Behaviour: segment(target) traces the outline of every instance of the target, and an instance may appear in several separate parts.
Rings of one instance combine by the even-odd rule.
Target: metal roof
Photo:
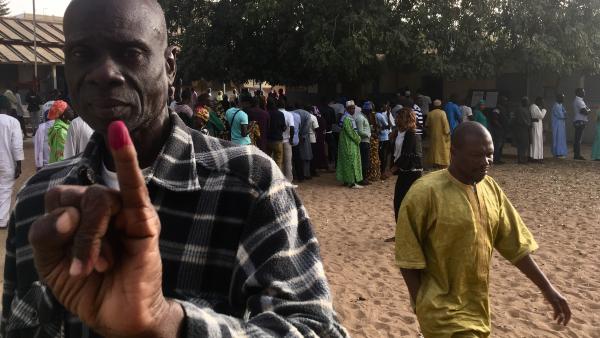
[[[20,18],[0,17],[0,64],[33,64],[35,59],[33,35],[34,35],[33,22],[32,20]],[[64,40],[63,27],[62,23],[37,21],[37,34],[38,64],[64,64],[64,55],[62,49],[64,45]]]

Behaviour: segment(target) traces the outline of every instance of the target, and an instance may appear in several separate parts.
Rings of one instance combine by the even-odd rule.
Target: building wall
[[[0,90],[1,90],[13,87],[18,80],[18,69],[16,65],[0,64],[0,74],[2,74],[0,77]]]
[[[444,101],[448,100],[449,96],[453,94],[457,95],[458,100],[462,102],[464,100],[468,97],[470,102],[470,95],[473,90],[482,90],[486,91],[491,90],[498,90],[496,82],[496,79],[486,80],[445,80],[443,86],[444,98],[436,97],[431,99],[443,99]]]
[[[0,64],[0,86],[0,90],[9,88],[12,89],[17,84],[20,90],[24,95],[33,86],[34,70],[34,65],[22,65]],[[53,83],[51,66],[47,65],[38,65],[38,76],[40,83],[40,92],[43,96],[54,89]],[[57,86],[63,93],[67,91],[64,79],[64,66],[57,66]]]

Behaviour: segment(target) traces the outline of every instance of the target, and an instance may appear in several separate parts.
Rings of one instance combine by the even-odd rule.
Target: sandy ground
[[[516,269],[495,254],[491,276],[491,297],[494,337],[600,337],[600,236],[600,163],[580,162],[553,159],[541,164],[522,166],[511,164],[495,167],[491,174],[503,188],[533,233],[540,246],[535,258],[557,288],[567,297],[573,312],[572,322],[565,328],[552,323],[550,306],[544,301],[540,292]],[[338,186],[332,175],[326,175],[301,186],[300,193],[311,215],[319,238],[326,271],[333,290],[335,306],[343,323],[354,337],[416,337],[418,332],[418,326],[409,306],[408,294],[400,273],[394,264],[393,244],[384,243],[384,239],[393,234],[393,181],[379,182],[363,190],[352,190]],[[508,157],[507,162],[514,162],[514,158]]]
[[[530,228],[541,248],[534,256],[554,284],[569,300],[573,314],[572,322],[565,328],[552,324],[550,306],[545,303],[539,291],[513,267],[496,255],[494,259],[491,277],[491,291],[494,337],[600,337],[600,226],[600,163],[549,159],[543,164],[520,166],[509,164],[493,168],[491,175],[499,182]],[[392,202],[394,181],[378,182],[363,190],[351,190],[338,185],[331,173],[322,176],[299,186],[299,192],[310,214],[320,242],[325,268],[333,291],[335,306],[341,320],[353,337],[417,337],[418,326],[409,306],[407,292],[400,274],[393,261],[393,244],[382,241],[393,234],[393,219]],[[18,186],[35,170],[28,160]],[[26,158],[32,159],[32,146],[30,140],[26,145]],[[0,242],[4,247],[6,231],[1,231]],[[508,157],[507,162],[514,162],[514,158]],[[589,155],[589,147],[584,152]],[[0,265],[3,271],[3,259]]]

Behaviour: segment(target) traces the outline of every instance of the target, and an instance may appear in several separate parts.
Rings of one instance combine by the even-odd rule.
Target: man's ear
[[[180,52],[180,48],[176,46],[170,46],[165,50],[165,55],[167,75],[169,80],[169,85],[173,85],[174,83],[177,71],[177,56]]]

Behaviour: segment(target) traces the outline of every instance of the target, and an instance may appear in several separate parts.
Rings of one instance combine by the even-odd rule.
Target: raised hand
[[[109,128],[108,137],[121,191],[116,191],[100,186],[84,187],[62,186],[49,191],[46,196],[47,214],[32,225],[29,236],[34,252],[34,259],[40,278],[49,286],[57,300],[96,332],[105,336],[131,337],[176,336],[183,317],[183,311],[179,305],[164,298],[162,291],[162,267],[158,243],[160,230],[160,221],[150,199],[137,159],[137,155],[124,122],[116,121]]]

